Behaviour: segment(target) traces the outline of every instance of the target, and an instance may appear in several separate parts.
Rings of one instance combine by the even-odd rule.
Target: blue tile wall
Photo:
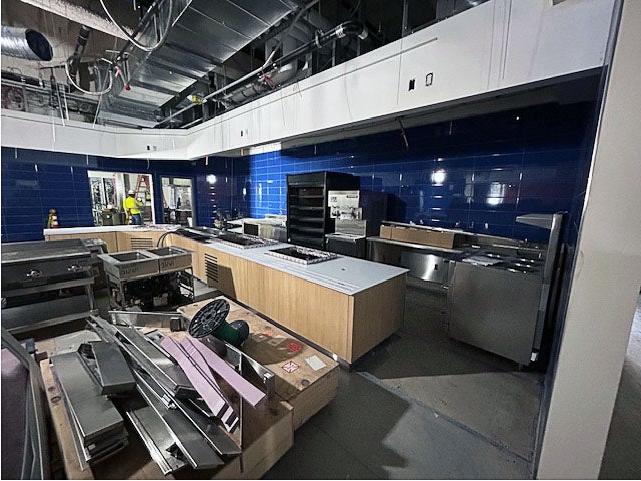
[[[121,159],[10,148],[2,147],[2,167],[1,226],[2,242],[13,242],[42,239],[42,230],[45,226],[49,208],[57,208],[61,227],[93,226],[88,170],[152,173],[154,193],[161,193],[161,176],[173,176],[191,178],[195,189],[194,197],[195,203],[194,210],[197,224],[210,226],[217,212],[248,215],[248,160],[241,158],[214,158],[195,161],[150,161],[135,159]],[[156,220],[162,219],[162,198],[156,194],[154,201]],[[207,180],[210,175],[215,175],[216,182],[210,184]]]
[[[249,211],[251,216],[261,217],[268,213],[286,214],[286,174],[326,170],[351,173],[360,177],[362,188],[390,194],[389,220],[448,227],[459,227],[472,231],[539,241],[547,238],[544,230],[515,223],[515,217],[522,214],[567,211],[576,215],[581,212],[576,206],[582,203],[591,140],[594,102],[565,105],[549,104],[409,129],[405,133],[407,144],[400,132],[391,132],[251,156],[235,161],[249,163]]]
[[[198,209],[197,217],[199,225],[212,226],[214,220],[218,215],[248,216],[249,212],[248,202],[249,198],[249,165],[248,158],[212,157],[208,159],[201,159],[195,162],[196,176],[196,196],[198,200]]]
[[[2,147],[2,203],[1,224],[2,242],[41,239],[49,208],[57,207],[61,225],[65,227],[92,225],[90,197],[87,170],[153,173],[155,191],[160,192],[160,176],[171,175],[193,178],[195,188],[195,213],[197,225],[211,225],[217,214],[261,217],[268,213],[286,214],[286,174],[325,170],[351,173],[360,177],[362,188],[390,194],[388,218],[392,220],[448,227],[458,227],[473,231],[532,240],[544,240],[547,234],[539,229],[514,223],[517,215],[534,212],[569,211],[571,228],[578,229],[588,169],[594,111],[594,102],[566,105],[550,104],[407,129],[404,137],[397,131],[243,157],[212,157],[191,162],[131,160],[6,148]],[[155,197],[156,218],[161,220],[162,206],[160,196]]]

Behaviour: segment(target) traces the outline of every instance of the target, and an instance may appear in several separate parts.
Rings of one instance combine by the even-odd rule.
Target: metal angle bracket
[[[243,373],[243,368],[248,368],[255,373],[262,384],[267,395],[270,396],[275,393],[275,373],[245,353],[239,349],[225,342],[226,352],[224,356],[225,360],[235,368],[238,372]],[[157,331],[153,331],[144,335],[154,343],[159,349],[162,340],[165,336],[161,333]],[[210,347],[207,337],[202,341]],[[217,350],[211,349],[215,352]]]

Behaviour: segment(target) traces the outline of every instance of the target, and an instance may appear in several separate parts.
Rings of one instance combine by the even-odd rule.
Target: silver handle
[[[28,273],[26,274],[26,278],[30,279],[33,278],[38,278],[42,277],[43,273],[39,270],[33,269]]]
[[[75,264],[72,265],[67,267],[67,271],[71,272],[75,272],[74,273],[79,271],[83,268],[79,265]]]

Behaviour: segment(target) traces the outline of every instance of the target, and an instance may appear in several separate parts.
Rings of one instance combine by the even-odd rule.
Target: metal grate
[[[205,254],[205,262],[206,276],[208,283],[211,282],[217,285],[219,281],[219,274],[218,261],[217,257],[209,254]]]
[[[131,243],[132,249],[150,249],[155,247],[153,238],[149,237],[131,237]]]

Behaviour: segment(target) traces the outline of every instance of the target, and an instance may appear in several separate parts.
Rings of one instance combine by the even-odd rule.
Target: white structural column
[[[624,0],[621,21],[594,154],[594,159],[580,233],[569,301],[537,472],[537,478],[578,478],[593,479],[598,477],[641,281],[641,77],[641,0]]]

